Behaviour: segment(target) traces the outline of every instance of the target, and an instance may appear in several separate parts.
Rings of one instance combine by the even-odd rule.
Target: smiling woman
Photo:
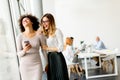
[[[15,80],[20,80],[20,76],[18,67],[19,63],[19,61],[16,54],[16,41],[15,39],[18,34],[20,31],[18,27],[18,22],[17,22],[20,15],[25,13],[25,12],[29,10],[26,9],[33,9],[29,11],[33,11],[32,12],[32,15],[36,10],[38,11],[34,13],[39,15],[36,16],[42,17],[40,16],[42,12],[42,9],[37,8],[40,6],[41,6],[41,0],[37,0],[32,2],[32,0],[28,2],[27,3],[27,4],[26,3],[26,1],[22,0],[10,1],[12,0],[3,0],[5,1],[0,1],[0,6],[1,4],[0,11],[0,15],[1,13],[0,20],[0,80],[6,80],[10,79]],[[29,7],[25,5],[28,5],[31,1],[31,6],[37,6],[34,8],[35,7],[30,8],[26,8]],[[13,75],[15,74],[16,76]],[[41,13],[39,13],[40,11]]]
[[[56,28],[55,21],[53,15],[51,13],[47,13],[43,15],[43,18],[42,16],[40,23],[41,21],[41,26],[43,30],[43,34],[45,35],[47,39],[46,38],[47,44],[48,45],[45,45],[43,49],[47,51],[48,53],[48,66],[46,68],[47,72],[48,80],[69,80],[68,75],[67,67],[65,59],[62,53],[63,49],[63,35],[60,29]]]
[[[43,70],[41,60],[41,56],[40,58],[39,51],[41,47],[42,51],[43,51],[42,46],[45,45],[45,41],[46,42],[42,36],[37,34],[37,31],[39,27],[39,23],[37,18],[36,17],[32,15],[26,14],[27,15],[22,15],[19,20],[20,30],[21,28],[21,34],[18,35],[17,40],[17,53],[20,60],[20,71],[22,79],[23,80],[42,80],[42,74]]]

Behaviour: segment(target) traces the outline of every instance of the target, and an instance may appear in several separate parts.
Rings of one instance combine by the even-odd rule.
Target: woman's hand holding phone
[[[27,51],[32,47],[29,41],[24,41],[25,47],[24,45],[23,51],[26,52]]]

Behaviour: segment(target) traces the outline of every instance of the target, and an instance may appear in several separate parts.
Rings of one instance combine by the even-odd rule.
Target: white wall
[[[84,40],[89,44],[94,42],[97,35],[101,37],[101,38],[104,42],[107,47],[111,49],[118,48],[120,49],[120,36],[119,38],[120,30],[119,32],[120,28],[120,0],[63,0],[56,0],[52,1],[52,2],[47,0],[43,0],[44,5],[43,6],[44,13],[48,12],[52,12],[54,14],[58,27],[62,30],[64,34],[64,38],[67,36],[73,36],[75,39],[75,46],[78,46],[80,42],[80,40]],[[48,3],[50,2],[50,4]],[[53,6],[50,6],[51,5]]]

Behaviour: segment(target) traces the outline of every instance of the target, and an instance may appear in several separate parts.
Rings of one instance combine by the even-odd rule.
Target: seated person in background
[[[106,48],[102,40],[101,41],[99,36],[97,36],[96,39],[96,43],[93,47],[95,48],[93,49],[100,50],[106,49]],[[97,62],[96,65],[97,66],[99,66],[99,61],[98,57],[93,57],[93,59]]]
[[[73,47],[73,42],[74,38],[72,37],[68,37],[71,39],[67,40],[69,41],[65,43],[70,44],[74,55],[75,52],[77,54],[75,54],[76,56],[79,52],[79,50],[77,48]]]
[[[97,36],[96,39],[96,44],[94,46],[95,49],[98,50],[106,49],[106,48],[102,40],[101,41],[99,36]]]
[[[67,37],[65,42],[63,54],[65,58],[67,65],[70,66],[71,71],[74,72],[78,73],[79,77],[81,74],[81,73],[83,70],[79,64],[75,64],[78,62],[74,63],[73,60],[74,56],[78,54],[79,52],[79,50],[74,51],[76,50],[73,48],[73,37]]]
[[[64,51],[64,54],[65,58],[71,62],[72,62],[74,55],[77,55],[79,52],[79,50],[77,51],[76,52],[74,47],[73,49],[73,37],[71,40],[71,37],[67,37],[65,41],[64,49],[63,53]]]

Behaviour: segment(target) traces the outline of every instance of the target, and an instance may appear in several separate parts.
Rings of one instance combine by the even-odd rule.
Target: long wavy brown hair
[[[47,37],[49,34],[51,35],[55,33],[56,27],[55,20],[52,14],[48,13],[47,13],[43,15],[40,22],[40,26],[42,27],[43,35],[44,33]],[[43,19],[44,17],[48,18],[49,22],[50,27],[49,25],[49,30],[50,31],[46,30],[45,29],[42,23],[43,23]]]

